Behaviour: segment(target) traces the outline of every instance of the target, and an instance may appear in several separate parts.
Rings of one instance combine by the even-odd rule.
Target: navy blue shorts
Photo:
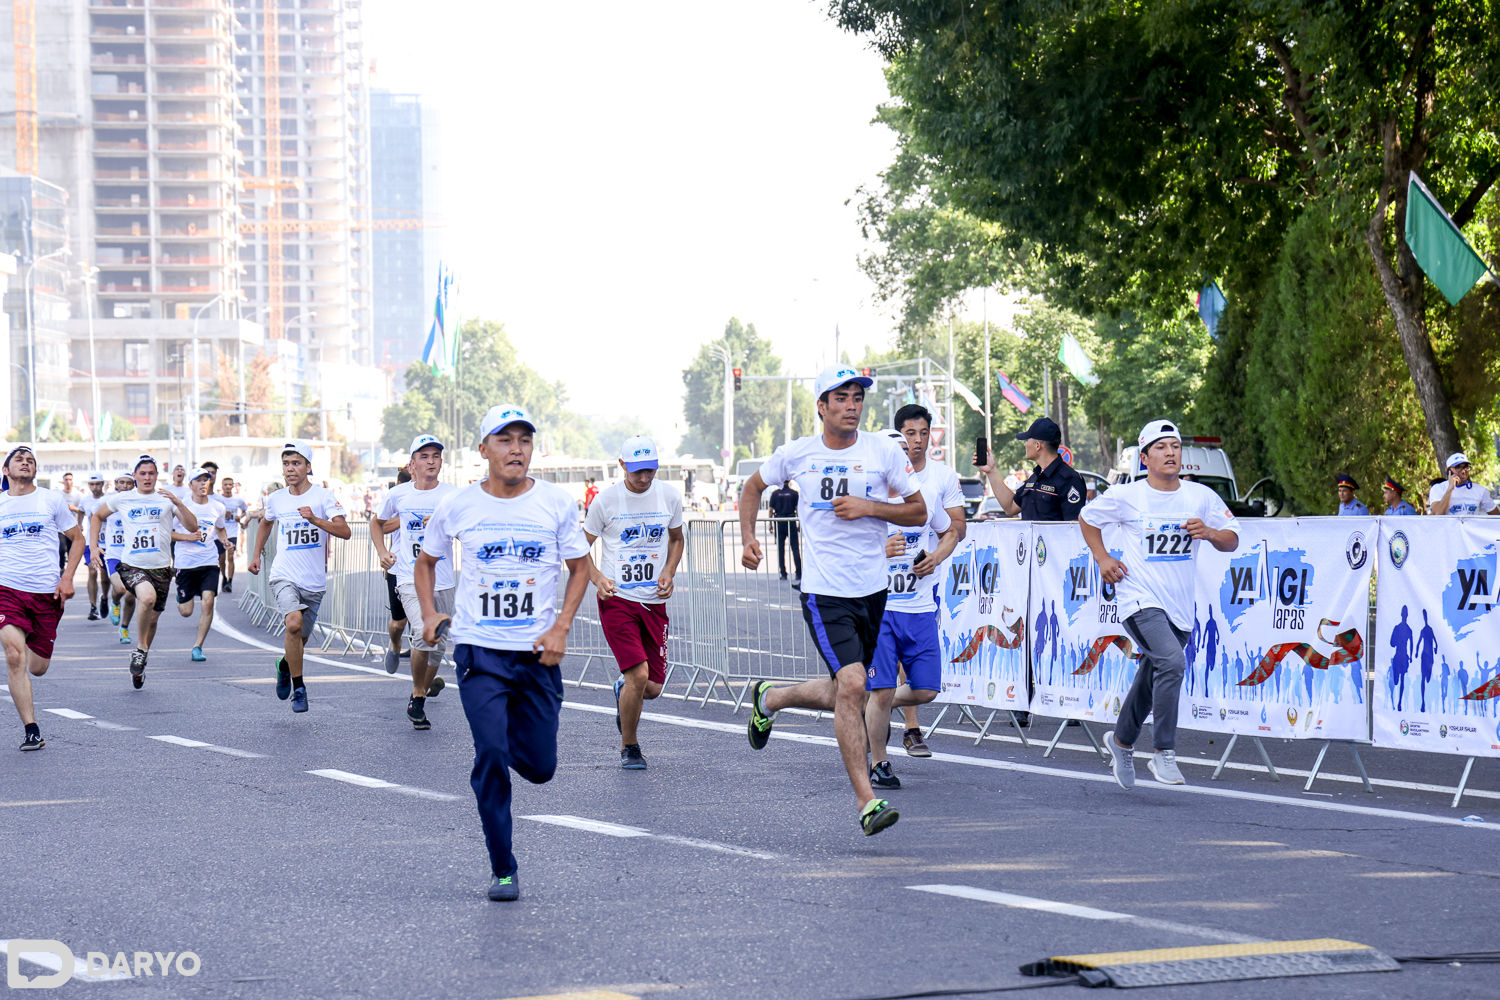
[[[882,590],[874,594],[852,598],[802,593],[800,597],[804,618],[811,632],[816,647],[831,675],[835,675],[844,666],[857,663],[868,666],[875,652],[888,592]]]
[[[911,613],[889,611],[883,616],[873,660],[867,672],[867,691],[898,687],[897,666],[904,666],[909,687],[915,690],[941,691],[940,636],[935,612]]]

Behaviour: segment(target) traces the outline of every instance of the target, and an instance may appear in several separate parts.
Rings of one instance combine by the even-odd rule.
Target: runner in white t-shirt
[[[119,561],[125,550],[126,531],[123,512],[108,512],[106,507],[101,547],[105,557],[105,571],[110,584],[111,609],[110,616],[111,624],[119,627],[119,643],[130,644],[129,625],[135,614],[135,599],[133,591],[125,586],[119,575]],[[133,477],[127,473],[121,473],[115,477],[113,493],[106,496],[106,500],[114,495],[131,491],[136,486]]]
[[[168,484],[162,484],[157,487],[159,492],[170,494],[184,500],[190,495],[191,491],[186,482],[186,471],[183,465],[177,464],[172,468],[171,475],[172,482]]]
[[[227,540],[223,507],[214,501],[209,494],[213,473],[205,468],[198,468],[189,480],[190,494],[184,504],[197,519],[197,530],[187,530],[180,519],[175,522],[173,531],[178,609],[184,618],[192,616],[195,602],[201,595],[202,608],[197,627],[195,643],[190,655],[191,661],[200,662],[207,660],[202,648],[212,623],[219,579],[218,554],[214,541],[222,543]]]
[[[919,487],[927,507],[927,521],[919,527],[889,527],[887,543],[887,599],[874,654],[867,671],[866,689],[870,693],[865,709],[871,756],[870,782],[874,788],[900,788],[900,780],[892,771],[887,751],[892,706],[911,708],[931,701],[941,689],[941,642],[938,627],[935,570],[952,552],[959,541],[962,521],[954,522],[941,502],[942,478],[934,477]],[[899,430],[886,431],[906,450],[909,438]],[[907,424],[922,422],[914,417]]]
[[[445,497],[428,521],[413,576],[421,607],[425,643],[432,646],[450,623],[461,699],[476,746],[471,778],[493,871],[488,897],[498,902],[519,899],[512,833],[510,768],[535,785],[551,780],[557,767],[557,736],[563,688],[559,664],[565,653],[568,632],[588,586],[589,547],[579,526],[576,505],[563,488],[528,476],[536,427],[524,410],[513,405],[490,408],[480,425],[480,453],[488,463],[488,477]],[[455,539],[462,549],[453,618],[438,611],[434,596],[439,562],[450,554]],[[560,611],[557,606],[562,566],[569,570]]]
[[[928,462],[928,452],[931,445],[931,414],[921,404],[906,404],[895,412],[894,426],[905,438],[906,450],[914,471],[914,479],[923,490],[930,507],[934,498],[947,514],[956,532],[955,546],[966,537],[966,514],[965,499],[959,477],[952,467],[935,461]],[[931,757],[931,752],[923,740],[916,706],[931,698],[904,705],[907,696],[898,690],[894,703],[902,705],[905,725],[902,741],[907,754],[912,757]],[[941,559],[928,557],[928,573],[934,571]]]
[[[779,688],[764,679],[750,684],[751,716],[747,731],[752,748],[762,749],[769,740],[775,713],[782,708],[797,707],[834,711],[836,739],[858,804],[860,829],[870,836],[897,822],[898,812],[872,792],[867,765],[867,730],[864,712],[866,668],[872,660],[887,598],[886,550],[887,524],[916,528],[927,521],[927,510],[904,450],[886,435],[859,431],[865,391],[874,381],[851,367],[836,365],[822,371],[814,385],[823,432],[781,445],[746,482],[739,505],[744,566],[754,571],[763,559],[754,529],[765,484],[795,479],[799,493],[798,512],[805,548],[801,595],[804,618],[831,677]]]
[[[46,746],[35,718],[31,678],[47,672],[65,602],[74,592],[72,580],[84,551],[75,511],[61,494],[34,486],[38,463],[30,446],[15,446],[4,459],[4,492],[0,494],[0,624],[0,639],[7,665],[9,694],[24,726],[23,751],[38,750]],[[61,541],[69,544],[69,561],[60,571],[53,560]]]
[[[1455,453],[1448,458],[1446,465],[1447,479],[1432,486],[1429,492],[1429,513],[1435,515],[1453,515],[1468,516],[1484,514],[1494,516],[1497,512],[1497,503],[1486,488],[1470,479],[1471,467],[1469,460],[1463,453]]]
[[[224,551],[220,553],[219,562],[223,577],[222,592],[226,594],[232,593],[232,583],[234,575],[236,555],[238,551],[240,531],[248,506],[244,500],[234,494],[235,481],[230,477],[224,477],[221,483],[221,492],[212,494],[212,500],[221,506],[225,512],[225,534]]]
[[[94,565],[93,552],[101,547],[102,534],[89,537],[88,530],[94,511],[105,502],[104,492],[105,480],[101,473],[95,472],[88,479],[89,492],[78,502],[80,533],[84,538],[84,562],[87,580],[87,590],[89,601],[88,621],[96,621],[107,614],[108,586],[104,570]]]
[[[446,686],[437,673],[448,641],[445,635],[430,647],[423,637],[421,609],[414,583],[414,570],[427,523],[440,501],[458,489],[452,484],[438,481],[443,467],[444,445],[433,435],[419,435],[410,445],[408,469],[412,478],[385,495],[372,523],[371,537],[382,565],[394,571],[397,597],[412,630],[411,657],[412,692],[405,712],[416,730],[430,730],[431,724],[425,715],[425,698],[434,697]],[[444,556],[437,561],[434,597],[436,609],[441,614],[453,615],[454,581],[451,557]],[[384,665],[388,673],[394,673],[399,665],[399,652],[394,646],[385,653]],[[386,549],[385,534],[396,532],[395,551]]]
[[[1154,712],[1153,741],[1155,752],[1148,765],[1159,783],[1184,784],[1175,756],[1178,701],[1185,668],[1185,648],[1195,620],[1194,558],[1203,540],[1223,552],[1237,548],[1239,525],[1220,497],[1205,485],[1181,480],[1181,436],[1173,422],[1158,420],[1145,425],[1138,438],[1139,453],[1148,473],[1146,478],[1112,487],[1084,508],[1080,516],[1081,531],[1098,565],[1102,582],[1115,585],[1120,621],[1142,655],[1115,730],[1105,735],[1116,780],[1125,789],[1134,787],[1135,776],[1132,747],[1147,716]],[[1109,555],[1101,528],[1116,525],[1124,538],[1124,559]]]
[[[260,573],[262,553],[274,525],[278,532],[278,547],[269,572],[268,587],[285,622],[284,655],[276,660],[276,696],[283,701],[291,697],[293,713],[308,712],[308,697],[303,678],[303,651],[315,628],[318,611],[325,593],[329,537],[350,538],[353,533],[345,520],[345,509],[332,491],[310,483],[313,453],[311,446],[301,440],[289,440],[282,446],[283,475],[287,485],[266,497],[265,509],[247,568],[252,575]]]
[[[136,596],[135,648],[132,652],[129,666],[133,688],[140,689],[144,683],[144,671],[160,613],[165,610],[173,574],[171,558],[174,515],[180,519],[187,531],[197,531],[197,519],[176,495],[156,490],[157,464],[150,455],[141,455],[134,466],[136,489],[113,495],[93,513],[89,535],[96,535],[110,513],[117,512],[122,515],[125,545],[118,567],[121,583]],[[95,559],[102,565],[105,556],[101,552]]]
[[[658,455],[655,443],[646,436],[633,436],[623,441],[619,461],[625,478],[601,491],[589,506],[583,527],[590,546],[598,539],[602,542],[602,566],[591,567],[602,629],[621,673],[614,684],[623,769],[645,769],[647,765],[639,745],[637,732],[643,701],[658,698],[666,678],[666,654],[669,626],[666,602],[672,596],[675,572],[685,548],[682,497],[675,488],[657,481]]]

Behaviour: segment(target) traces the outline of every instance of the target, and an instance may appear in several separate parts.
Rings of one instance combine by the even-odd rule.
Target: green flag
[[[1099,379],[1093,372],[1093,363],[1082,346],[1071,333],[1063,335],[1059,348],[1058,359],[1079,382],[1087,386],[1098,385]]]
[[[1469,244],[1449,215],[1413,171],[1410,175],[1405,226],[1407,243],[1420,266],[1451,304],[1456,305],[1488,270],[1483,260]]]

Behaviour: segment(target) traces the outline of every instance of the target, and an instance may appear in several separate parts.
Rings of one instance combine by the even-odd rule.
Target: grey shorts
[[[440,656],[448,645],[448,638],[446,634],[433,646],[427,645],[423,637],[423,622],[420,605],[414,584],[408,583],[398,583],[396,591],[410,625],[411,639],[411,647],[416,650],[432,652],[436,651]],[[434,591],[434,605],[437,612],[453,617],[455,588]]]
[[[268,583],[278,612],[284,616],[294,611],[301,611],[303,620],[302,636],[311,636],[325,592],[305,590],[290,580],[274,579]]]

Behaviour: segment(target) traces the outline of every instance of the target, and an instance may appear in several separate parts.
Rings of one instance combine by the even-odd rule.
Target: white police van
[[[1269,478],[1260,479],[1242,495],[1239,491],[1236,477],[1228,455],[1221,449],[1222,441],[1219,437],[1185,437],[1182,443],[1181,477],[1196,481],[1214,490],[1237,517],[1273,516],[1290,513],[1280,488]],[[1146,476],[1146,470],[1141,461],[1138,447],[1132,445],[1121,450],[1116,468],[1111,471],[1108,478],[1111,484],[1127,483]]]

